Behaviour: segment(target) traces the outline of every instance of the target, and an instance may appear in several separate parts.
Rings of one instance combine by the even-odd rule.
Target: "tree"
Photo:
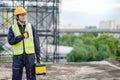
[[[109,57],[111,53],[110,50],[109,46],[104,44],[101,44],[98,49],[98,53],[99,53],[97,57],[99,59],[97,60],[102,60]]]
[[[97,42],[98,46],[95,47],[97,47],[101,44],[105,44],[109,46],[111,53],[115,55],[117,51],[118,45],[118,39],[114,38],[112,35],[105,33],[101,34],[97,39],[98,43]]]
[[[97,51],[96,47],[93,45],[85,45],[85,49],[86,49],[88,53],[87,54],[88,56],[87,61],[97,61],[98,52]]]
[[[67,61],[70,62],[78,62],[87,61],[87,56],[88,58],[87,51],[85,49],[85,48],[80,47],[82,48],[75,47],[72,52],[67,55]]]
[[[72,34],[65,34],[61,37],[60,38],[60,45],[67,46],[73,46],[74,44],[74,42],[76,38],[76,36]]]
[[[90,33],[84,33],[86,34],[82,34],[78,36],[76,36],[72,34],[65,34],[62,36],[61,36],[60,40],[60,44],[63,45],[68,46],[72,46],[74,47],[73,51],[69,54],[68,55],[68,60],[71,61],[89,61],[102,60],[110,56],[113,58],[115,57],[113,56],[118,57],[116,58],[120,60],[120,51],[118,47],[119,43],[119,39],[113,37],[113,35],[106,33],[101,34],[98,36],[95,35]]]

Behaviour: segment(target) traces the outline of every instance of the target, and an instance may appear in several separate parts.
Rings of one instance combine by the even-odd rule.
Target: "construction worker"
[[[17,6],[14,12],[14,16],[16,17],[17,22],[15,23],[9,28],[8,39],[9,44],[12,45],[13,49],[13,56],[12,73],[12,80],[22,80],[22,76],[23,68],[25,65],[26,72],[26,76],[27,80],[36,80],[35,71],[35,55],[37,59],[37,62],[40,62],[40,51],[39,40],[38,36],[35,31],[35,29],[32,25],[32,24],[27,22],[26,19],[26,14],[27,14],[26,10],[22,7],[19,6],[18,8]]]

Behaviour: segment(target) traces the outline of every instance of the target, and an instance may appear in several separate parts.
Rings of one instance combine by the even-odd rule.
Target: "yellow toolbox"
[[[45,75],[46,73],[46,65],[45,64],[37,63],[35,65],[35,74],[38,75]]]

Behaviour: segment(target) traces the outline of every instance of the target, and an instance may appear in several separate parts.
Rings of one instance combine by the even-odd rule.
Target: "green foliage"
[[[83,47],[84,45],[83,41],[84,40],[76,39],[74,43],[74,47]]]
[[[75,39],[76,39],[74,35],[71,34],[67,35],[69,34],[65,34],[61,37],[60,38],[60,45],[67,46],[73,46],[73,43]]]
[[[10,56],[0,56],[0,63],[7,62],[11,62],[12,61],[12,57]]]
[[[0,44],[0,54],[1,52],[2,51],[4,50]]]
[[[7,57],[0,57],[0,64],[2,62],[6,62],[7,61]]]
[[[68,62],[78,62],[87,61],[87,56],[88,58],[87,51],[86,52],[85,48],[80,48],[76,47],[71,53],[67,55],[68,57],[67,58]]]
[[[1,45],[0,44],[0,53],[3,49]]]
[[[114,38],[112,35],[103,33],[104,34],[102,34],[97,38],[98,42],[97,44],[100,45],[101,44],[105,44],[109,46],[110,48],[110,50],[112,54],[116,54],[118,46],[118,39]],[[98,46],[97,45],[97,47],[98,47]]]
[[[92,45],[86,45],[85,48],[88,53],[87,54],[88,56],[87,61],[96,61],[97,59],[98,53],[96,47]]]
[[[46,59],[47,58],[41,57],[41,61],[44,62],[46,62]],[[52,58],[48,58],[47,60],[49,60],[47,62],[52,62],[53,61]]]
[[[60,45],[69,46],[73,46],[74,48],[72,52],[70,52],[67,56],[67,60],[70,61],[74,62],[89,61],[97,61],[102,60],[108,57],[113,57],[114,59],[114,57],[119,60],[120,60],[120,50],[118,48],[119,43],[119,39],[113,37],[113,35],[106,33],[101,34],[98,36],[95,34],[90,33],[86,33],[78,36],[76,36],[72,34],[64,34],[64,35],[60,37]]]
[[[1,51],[3,51],[4,50],[0,44],[0,57],[1,55]],[[0,62],[4,61],[5,59],[3,57],[3,60],[1,56],[0,58]]]
[[[120,49],[118,47],[115,59],[118,61],[120,61]]]
[[[109,57],[111,53],[108,45],[101,44],[98,49],[98,54],[99,54],[97,58],[98,60],[102,60]]]
[[[67,55],[67,61],[72,62],[76,62],[89,61],[99,61],[104,59],[108,57],[109,57],[110,51],[108,46],[106,45],[102,45],[100,46],[98,52],[95,46],[91,45],[85,45],[81,47],[75,47],[72,52]]]

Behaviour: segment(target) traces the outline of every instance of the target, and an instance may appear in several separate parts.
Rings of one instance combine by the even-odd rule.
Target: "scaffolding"
[[[4,47],[4,51],[1,52],[1,56],[6,54],[7,52],[7,55],[12,55],[12,50],[10,46],[8,44],[6,36],[7,36],[8,30],[9,28],[15,21],[13,14],[14,10],[16,7],[17,6],[22,6],[27,10],[28,14],[27,13],[28,22],[33,23],[31,24],[35,27],[36,31],[39,36],[40,42],[41,53],[44,58],[45,56],[45,60],[47,61],[52,60],[54,62],[59,62],[59,56],[57,48],[59,35],[58,33],[59,19],[59,7],[60,1],[58,0],[2,0],[0,4],[0,43],[2,47],[3,49]],[[50,45],[51,45],[55,46],[53,47],[51,51],[51,49]]]

